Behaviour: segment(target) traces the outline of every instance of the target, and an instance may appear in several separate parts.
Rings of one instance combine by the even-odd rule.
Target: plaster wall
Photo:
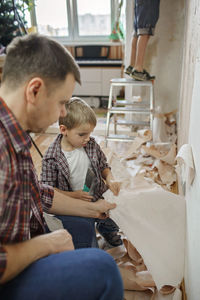
[[[180,111],[178,137],[179,148],[182,144],[189,143],[192,148],[196,174],[192,186],[187,187],[185,196],[187,208],[186,247],[185,272],[185,279],[187,298],[189,300],[195,300],[200,299],[200,287],[199,283],[200,269],[200,260],[199,256],[200,250],[200,174],[200,139],[199,135],[200,121],[200,91],[199,87],[200,77],[200,24],[199,20],[200,12],[200,0],[191,0],[186,2],[186,20],[184,45],[183,66],[181,85],[180,102]]]

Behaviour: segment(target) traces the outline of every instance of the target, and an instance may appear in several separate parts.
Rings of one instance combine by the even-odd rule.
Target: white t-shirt
[[[78,148],[72,151],[64,151],[62,150],[68,162],[70,173],[70,181],[73,191],[78,190],[82,190],[84,186],[85,181],[87,172],[91,164],[89,159],[83,147],[82,148]]]

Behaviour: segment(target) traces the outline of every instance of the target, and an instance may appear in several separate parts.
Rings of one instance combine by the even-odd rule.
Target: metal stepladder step
[[[121,125],[132,126],[145,127],[149,127],[152,131],[153,123],[154,99],[153,81],[137,81],[133,79],[121,78],[110,79],[110,90],[109,95],[107,115],[106,126],[106,131],[105,135],[106,145],[109,140],[116,141],[133,141],[135,137],[134,136],[117,134],[117,124]],[[124,100],[113,100],[114,88],[122,86],[130,86],[133,88],[137,86],[144,87],[149,87],[149,102],[144,104],[143,102],[136,102]],[[127,121],[123,119],[121,120],[117,120],[116,116],[123,115],[127,114],[138,115],[138,114],[149,117],[149,121]],[[114,134],[109,133],[111,117],[113,114],[114,118]]]

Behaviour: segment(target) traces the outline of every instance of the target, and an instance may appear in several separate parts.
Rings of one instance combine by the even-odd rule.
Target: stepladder
[[[131,130],[134,128],[150,128],[152,131],[153,125],[154,101],[154,85],[153,81],[137,81],[133,79],[121,78],[110,79],[110,89],[109,94],[107,114],[106,123],[106,130],[105,135],[106,145],[109,140],[116,141],[123,141],[130,142],[134,140],[135,136]],[[123,99],[118,99],[117,95],[117,91],[119,91],[119,87],[127,88],[132,91],[138,87],[142,89],[145,87],[148,95],[147,100],[143,101],[141,97],[138,97],[140,101],[134,101],[133,98]],[[125,127],[129,127],[129,132],[124,134],[118,131],[118,125]],[[110,129],[112,123],[113,129],[113,133]]]

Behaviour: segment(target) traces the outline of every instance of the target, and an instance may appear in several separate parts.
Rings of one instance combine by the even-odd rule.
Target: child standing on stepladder
[[[134,79],[141,81],[151,80],[155,79],[155,76],[152,76],[143,68],[145,55],[147,46],[150,36],[154,36],[155,27],[159,18],[159,12],[160,0],[135,0],[134,15],[135,13],[134,22],[134,30],[132,40],[131,52],[130,65],[126,68],[125,73]]]
[[[47,184],[65,191],[66,194],[74,198],[81,199],[87,201],[95,201],[102,197],[102,195],[108,188],[112,191],[114,195],[118,195],[120,188],[120,184],[114,180],[112,173],[105,156],[99,145],[96,143],[95,139],[89,136],[96,126],[96,117],[94,112],[86,102],[79,98],[72,98],[66,105],[67,116],[59,118],[60,133],[48,149],[43,158],[42,165],[41,181]],[[118,234],[119,229],[117,225],[113,220],[106,216],[104,220],[97,220],[92,218],[65,216],[55,216],[62,221],[64,228],[68,230],[72,236],[75,248],[92,247],[98,247],[96,239],[95,222],[97,222],[96,228],[109,244],[114,247],[122,244],[121,238]]]

